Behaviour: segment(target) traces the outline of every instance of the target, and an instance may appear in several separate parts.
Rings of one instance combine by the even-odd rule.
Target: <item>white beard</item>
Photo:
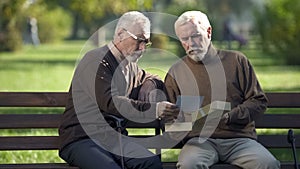
[[[207,50],[204,51],[197,48],[193,48],[186,52],[189,57],[193,60],[197,62],[200,61],[202,61],[204,58],[207,52]]]
[[[136,51],[134,52],[130,55],[126,56],[126,58],[128,61],[129,62],[133,62],[134,63],[138,62],[138,59],[142,57],[142,51]]]
[[[191,59],[197,62],[200,61],[202,61],[205,56],[205,54],[199,53],[198,54],[188,55]]]

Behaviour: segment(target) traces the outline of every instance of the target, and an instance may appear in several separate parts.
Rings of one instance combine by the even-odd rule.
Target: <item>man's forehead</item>
[[[207,31],[202,27],[201,26],[201,25],[196,24],[192,22],[187,22],[184,24],[179,26],[177,30],[177,33],[184,36],[184,35],[188,35],[198,33],[203,33],[203,31]]]

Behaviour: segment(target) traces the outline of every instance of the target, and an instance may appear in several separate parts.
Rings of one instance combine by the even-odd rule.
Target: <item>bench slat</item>
[[[57,150],[59,147],[59,140],[58,136],[4,136],[6,137],[1,136],[0,139],[0,150]],[[258,141],[266,147],[269,148],[289,148],[291,147],[289,143],[287,141],[287,136],[285,135],[259,135],[258,137]],[[137,136],[132,136],[134,137],[138,137],[140,138],[145,137],[149,137],[149,135],[141,135]],[[296,139],[296,140],[300,140],[300,135],[295,135]],[[300,147],[300,141],[296,142],[296,147]],[[179,144],[175,147],[177,148],[181,148],[183,144]],[[148,147],[151,148],[157,148],[156,145],[152,145],[154,147]],[[149,142],[149,146],[151,146],[151,142],[150,144]],[[169,148],[167,147],[161,147],[164,148]]]
[[[59,146],[59,141],[58,136],[1,136],[0,139],[0,150],[57,150]]]
[[[64,107],[66,102],[67,96],[67,92],[0,92],[0,107],[30,107],[34,106],[41,107]],[[292,107],[296,108],[300,108],[300,93],[274,93],[270,92],[265,94],[269,100],[269,104],[268,107],[273,108],[279,108],[277,107],[286,108],[284,107],[292,108]]]
[[[0,164],[0,168],[3,169],[55,169],[80,169],[77,167],[69,166],[68,164],[64,163],[37,163],[33,164]]]
[[[64,107],[66,102],[67,97],[67,93],[65,92],[0,92],[0,107]]]
[[[6,129],[29,128],[57,128],[59,125],[61,117],[62,119],[62,114],[0,114],[0,129]],[[265,114],[261,119],[256,122],[256,128],[300,128],[300,124],[299,120],[300,118],[300,114]],[[154,121],[150,123],[139,123],[129,122],[128,125],[129,128],[153,128],[159,126],[159,121]]]
[[[266,93],[267,98],[269,99],[269,103],[268,107],[273,108],[300,108],[300,93],[281,93],[277,92],[279,93]]]
[[[263,117],[258,120],[256,124],[256,128],[292,128],[297,129],[295,128],[300,128],[300,114],[264,114]]]
[[[9,129],[28,128],[58,128],[60,121],[62,115],[60,114],[0,114],[0,129]]]
[[[287,135],[258,135],[258,141],[263,145],[268,148],[291,148],[291,146],[288,142],[287,139]],[[298,141],[295,142],[296,146],[296,147],[300,147],[300,142]],[[300,140],[300,135],[295,135],[296,140]]]
[[[0,129],[15,129],[36,128],[57,128],[59,127],[60,119],[62,118],[62,114],[0,114]],[[158,121],[154,121],[150,123],[140,123],[128,122],[128,127],[131,128],[152,128],[159,127],[159,123]]]

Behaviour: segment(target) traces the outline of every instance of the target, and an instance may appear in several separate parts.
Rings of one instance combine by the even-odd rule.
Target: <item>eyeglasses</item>
[[[148,39],[146,39],[138,37],[132,33],[127,30],[123,28],[132,38],[136,40],[140,43],[145,43],[145,44],[147,48],[151,46],[152,44],[152,42]]]

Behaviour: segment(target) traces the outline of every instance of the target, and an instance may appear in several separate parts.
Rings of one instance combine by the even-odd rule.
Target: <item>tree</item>
[[[298,11],[300,7],[300,1],[296,0],[272,0],[267,2],[262,10],[257,12],[257,21],[258,31],[260,35],[264,49],[278,54],[285,59],[286,63],[294,65],[300,65],[300,47],[299,49],[300,43],[300,19],[298,16]]]
[[[21,31],[18,26],[19,17],[23,11],[23,7],[25,0],[2,0],[0,3],[0,51],[14,51],[20,49],[22,46],[22,42]]]
[[[119,15],[130,10],[147,10],[152,9],[152,0],[134,0],[120,1],[116,1],[112,2],[107,0],[90,0],[83,3],[82,0],[53,0],[49,1],[45,1],[50,7],[54,7],[58,5],[62,7],[71,13],[73,19],[72,34],[70,38],[75,39],[79,37],[78,33],[81,28],[86,31],[88,35],[96,31],[100,26],[100,25],[105,23],[112,19],[116,19]]]

